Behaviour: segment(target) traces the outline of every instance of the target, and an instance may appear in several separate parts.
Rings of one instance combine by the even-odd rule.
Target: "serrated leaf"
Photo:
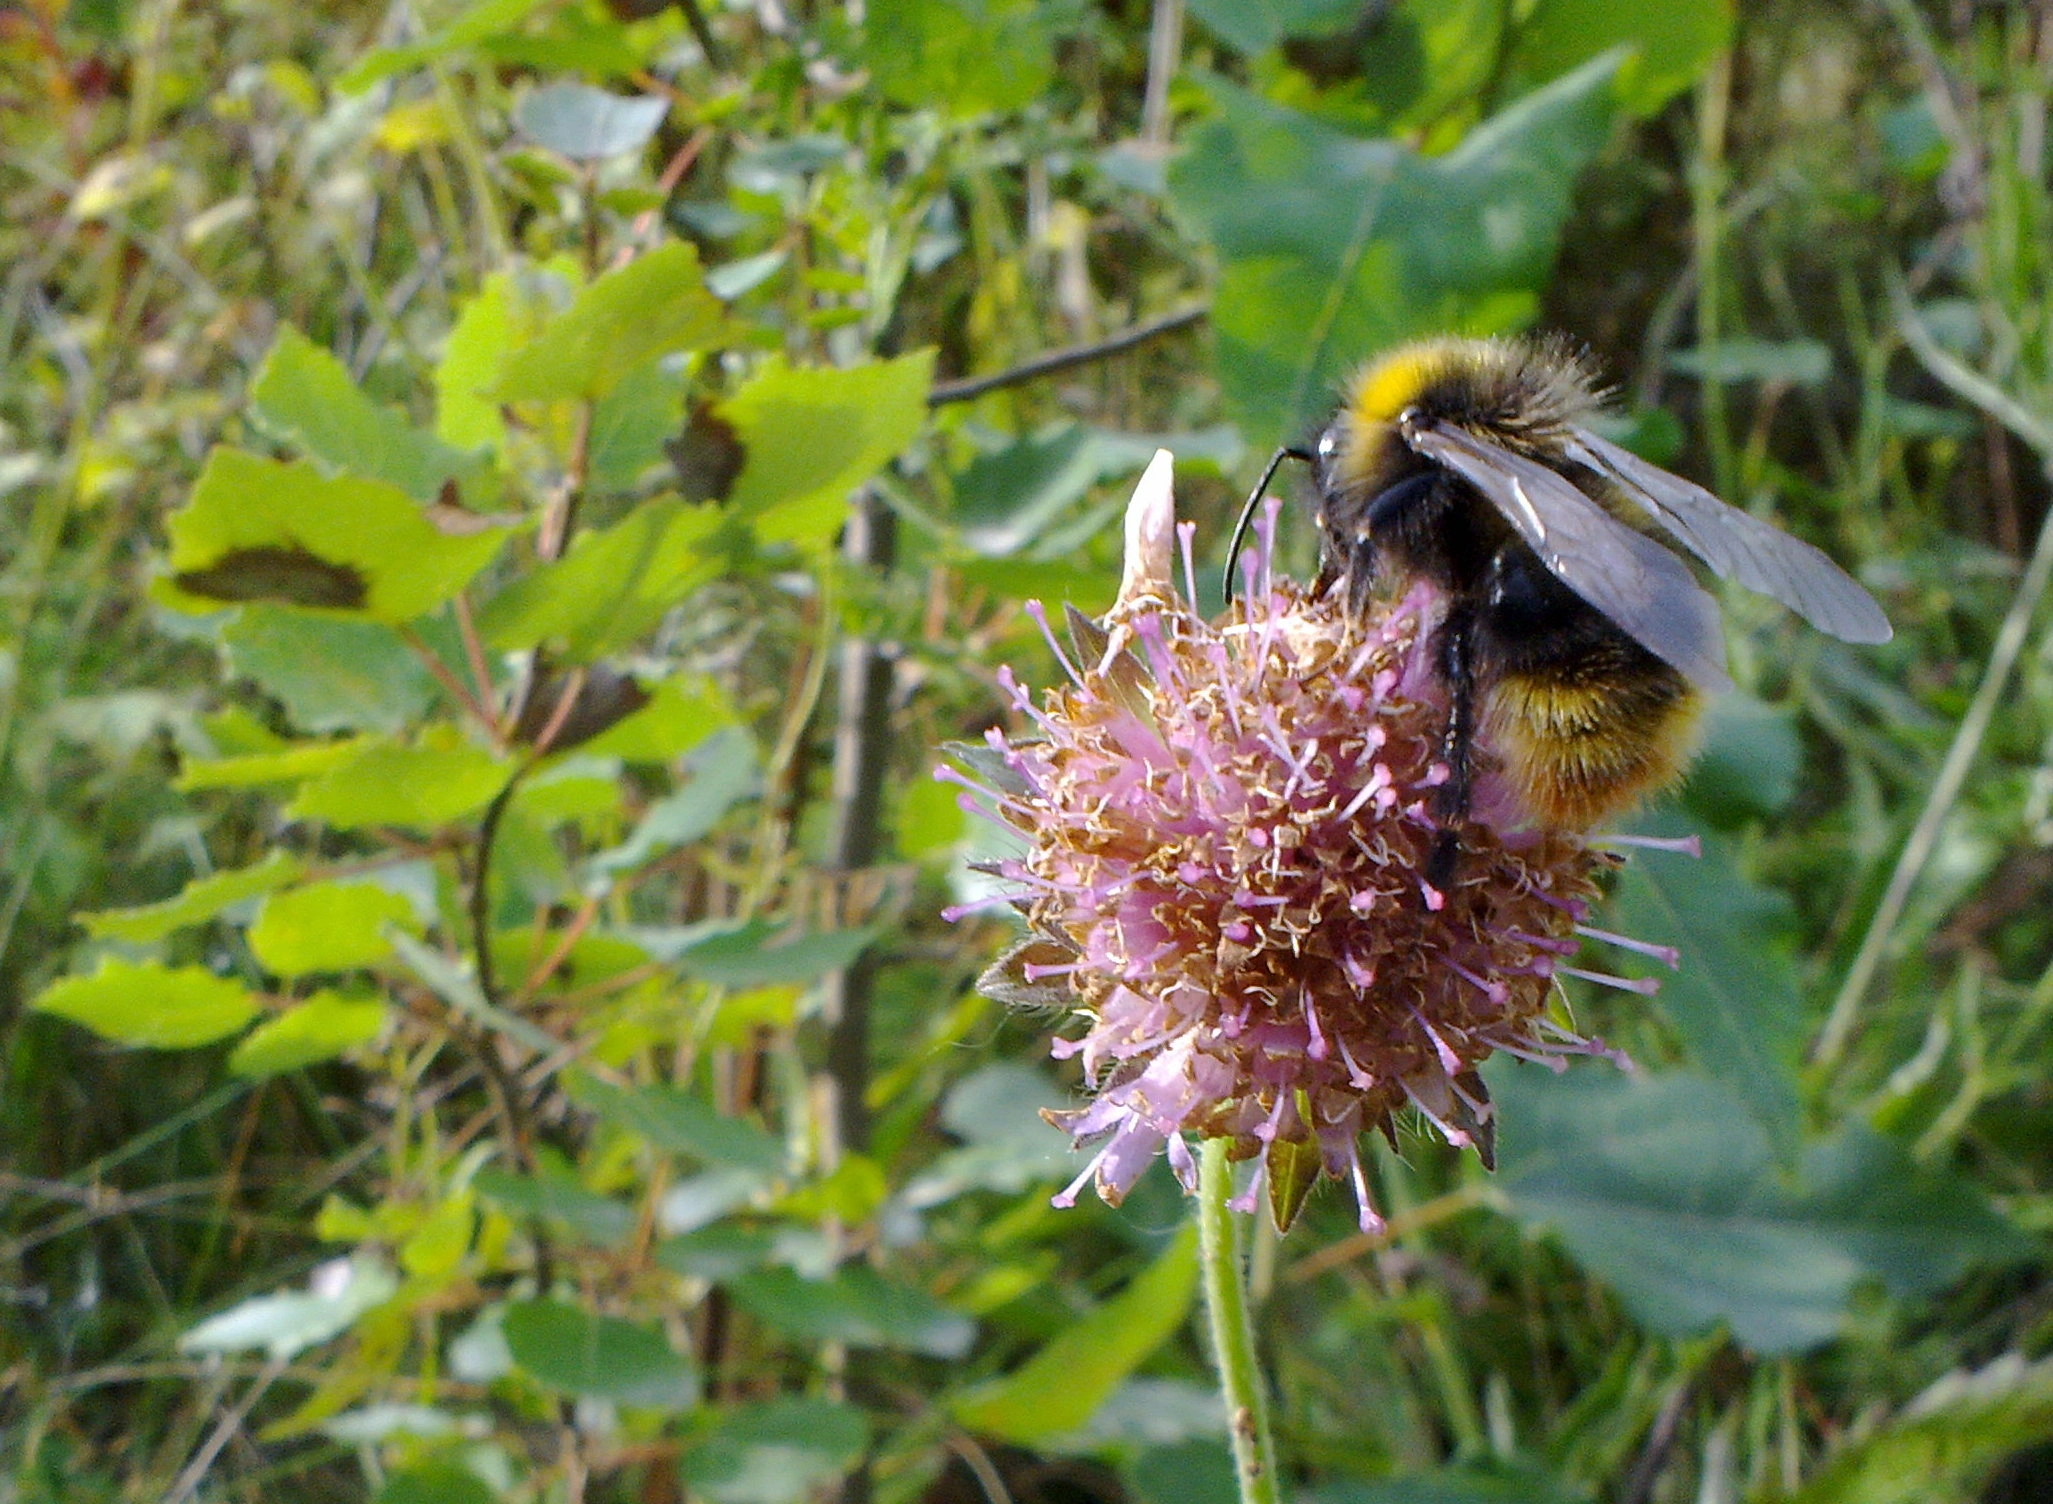
[[[269,435],[299,449],[331,473],[387,482],[421,503],[435,500],[445,481],[458,478],[475,468],[475,462],[426,431],[415,428],[398,409],[376,403],[357,386],[341,362],[289,325],[283,326],[250,387],[251,414]]]
[[[725,338],[727,326],[721,305],[705,287],[694,247],[674,241],[600,277],[579,292],[569,307],[548,322],[537,336],[507,355],[488,393],[498,401],[592,399],[601,398],[629,374],[659,356],[708,346]]]
[[[248,941],[258,961],[272,974],[288,978],[373,965],[392,953],[386,931],[392,924],[413,925],[413,905],[405,896],[369,881],[335,882],[308,885],[270,894],[248,932]]]
[[[846,1265],[824,1280],[811,1280],[788,1268],[766,1268],[739,1275],[728,1287],[737,1304],[768,1325],[794,1339],[810,1342],[837,1341],[856,1347],[880,1347],[952,1359],[966,1355],[975,1337],[975,1323],[915,1287],[894,1283],[865,1265]]]
[[[511,769],[484,749],[453,741],[412,747],[374,741],[357,756],[305,785],[283,811],[287,819],[322,821],[337,829],[356,829],[380,824],[430,830],[480,810],[502,789]]]
[[[788,1165],[785,1145],[755,1124],[721,1114],[690,1092],[662,1086],[619,1088],[585,1074],[570,1075],[566,1085],[572,1099],[593,1113],[661,1149],[688,1155],[706,1164],[750,1170],[767,1178],[781,1175]]]
[[[173,898],[140,907],[79,913],[75,917],[91,936],[142,944],[158,941],[182,928],[207,922],[233,906],[250,901],[296,880],[304,869],[299,859],[288,852],[274,850],[258,863],[194,879]]]
[[[247,1079],[274,1075],[336,1057],[373,1041],[383,1029],[389,1011],[380,999],[351,997],[332,991],[321,991],[250,1032],[229,1055],[230,1072]]]
[[[1794,954],[1794,908],[1786,895],[1751,883],[1739,870],[1725,841],[1708,837],[1700,860],[1647,851],[1621,874],[1612,906],[1612,926],[1638,940],[1675,945],[1681,961],[1673,975],[1664,975],[1656,1005],[1678,1030],[1692,1064],[1734,1091],[1785,1161],[1793,1159],[1799,1143],[1801,1107],[1795,1076],[1805,1017]],[[1681,833],[1679,822],[1656,822],[1663,833]]]
[[[1614,56],[1584,66],[1511,105],[1442,156],[1425,157],[1394,140],[1353,137],[1313,117],[1272,104],[1216,79],[1204,83],[1217,113],[1194,130],[1168,175],[1176,208],[1214,247],[1222,268],[1212,314],[1224,393],[1245,432],[1266,436],[1299,433],[1319,412],[1343,377],[1366,354],[1430,332],[1492,333],[1516,328],[1535,315],[1579,173],[1610,134]]]
[[[417,503],[390,484],[348,476],[328,478],[308,463],[279,463],[234,449],[216,448],[210,455],[188,502],[169,517],[171,578],[156,581],[151,594],[163,604],[184,612],[212,613],[226,600],[272,599],[286,605],[319,606],[279,585],[271,594],[208,594],[205,575],[242,556],[304,557],[332,570],[347,571],[361,582],[361,604],[350,604],[338,595],[324,608],[362,612],[375,619],[395,623],[412,621],[455,595],[498,551],[507,529],[494,527],[469,536],[451,536],[435,526]]]
[[[861,1410],[818,1399],[787,1397],[742,1406],[726,1415],[684,1457],[679,1471],[696,1496],[715,1504],[782,1504],[817,1497],[820,1488],[845,1474],[861,1457],[869,1443],[869,1426]]]
[[[1724,1322],[1744,1345],[1764,1355],[1803,1351],[1837,1336],[1852,1289],[1872,1278],[1900,1297],[1930,1294],[1978,1264],[2028,1256],[2031,1244],[1962,1178],[1913,1166],[1897,1145],[1855,1124],[1804,1151],[1793,1184],[1773,1161],[1767,1139],[1729,1089],[1702,1077],[1678,1074],[1636,1079],[1594,1068],[1559,1076],[1493,1064],[1487,1075],[1501,1111],[1503,1163],[1498,1182],[1520,1220],[1552,1229],[1578,1261],[1612,1285],[1640,1321],[1659,1333],[1681,1335]]]
[[[585,662],[631,644],[654,627],[671,608],[719,573],[720,556],[708,545],[724,521],[717,507],[689,507],[671,498],[643,502],[612,527],[580,533],[565,557],[521,576],[488,603],[479,618],[479,630],[491,645],[515,651],[549,643],[564,662]]]
[[[1028,1445],[1081,1427],[1109,1394],[1183,1324],[1197,1285],[1196,1227],[1188,1222],[1153,1264],[1133,1279],[1122,1292],[1063,1330],[1010,1375],[960,1394],[947,1407],[956,1420],[976,1433]]]
[[[906,357],[844,369],[793,368],[773,360],[717,410],[739,436],[747,456],[729,501],[733,514],[751,521],[760,540],[818,547],[829,543],[843,524],[850,494],[914,440],[925,422],[927,395],[932,383],[933,351],[922,351]]]
[[[131,962],[107,956],[91,974],[66,977],[45,988],[30,1004],[31,1009],[68,1019],[108,1039],[127,1046],[174,1049],[201,1046],[237,1033],[261,1012],[258,1003],[245,985],[197,966],[171,968],[155,962]]]
[[[521,131],[539,144],[572,160],[594,162],[640,149],[655,134],[669,108],[669,100],[660,96],[621,97],[579,82],[557,82],[538,89],[524,97],[514,109],[514,121]]]
[[[505,1338],[518,1367],[546,1387],[575,1397],[607,1400],[623,1406],[672,1410],[688,1408],[697,1401],[697,1377],[690,1361],[673,1349],[661,1328],[589,1313],[565,1301],[537,1300],[512,1303],[507,1307],[503,1324]]]

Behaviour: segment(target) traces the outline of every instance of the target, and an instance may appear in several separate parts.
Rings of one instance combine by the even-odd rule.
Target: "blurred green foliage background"
[[[1180,504],[1211,561],[1262,455],[1304,431],[1356,360],[1418,333],[1556,328],[1587,342],[1615,382],[1619,438],[1830,549],[1885,600],[1897,640],[1853,651],[1738,593],[1727,601],[1736,679],[1695,777],[1645,829],[1704,834],[1703,859],[1642,852],[1611,895],[1611,927],[1685,953],[1657,1000],[1571,999],[1641,1069],[1497,1070],[1504,1153],[1494,1177],[1422,1136],[1376,1154],[1387,1236],[1356,1235],[1346,1197],[1317,1198],[1287,1238],[1250,1230],[1260,1322],[1294,1497],[1320,1504],[2021,1502],[2053,1496],[2053,1198],[2053,672],[2048,124],[2053,14],[2023,0],[1368,0],[849,0],[849,4],[503,0],[285,6],[230,0],[17,0],[0,19],[0,1500],[1101,1501],[1203,1504],[1232,1497],[1179,1191],[1159,1172],[1122,1208],[1048,1206],[1072,1159],[1037,1113],[1074,1090],[1035,1019],[973,993],[1004,923],[941,924],[976,846],[933,758],[1002,715],[1001,662],[1044,684],[1055,670],[1022,602],[1109,602],[1123,496],[1157,444],[1178,451]]]

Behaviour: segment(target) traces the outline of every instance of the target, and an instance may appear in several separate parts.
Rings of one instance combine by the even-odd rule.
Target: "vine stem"
[[[1237,1246],[1233,1215],[1228,1208],[1233,1179],[1228,1139],[1212,1138],[1203,1142],[1199,1159],[1198,1213],[1200,1261],[1214,1354],[1226,1408],[1241,1504],[1280,1504],[1279,1483],[1267,1399],[1257,1363],[1252,1322],[1247,1300],[1244,1264]]]

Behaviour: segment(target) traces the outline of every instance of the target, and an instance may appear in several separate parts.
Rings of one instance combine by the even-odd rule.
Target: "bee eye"
[[[1339,438],[1335,429],[1330,427],[1321,433],[1316,446],[1317,458],[1321,461],[1331,460],[1339,448]]]

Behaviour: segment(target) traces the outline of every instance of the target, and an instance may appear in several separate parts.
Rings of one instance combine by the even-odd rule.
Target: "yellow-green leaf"
[[[244,1028],[260,1011],[255,999],[244,985],[197,966],[173,968],[154,962],[135,963],[109,957],[90,975],[66,977],[47,988],[30,1004],[33,1009],[65,1018],[124,1045],[158,1048],[188,1048],[215,1042]]]

